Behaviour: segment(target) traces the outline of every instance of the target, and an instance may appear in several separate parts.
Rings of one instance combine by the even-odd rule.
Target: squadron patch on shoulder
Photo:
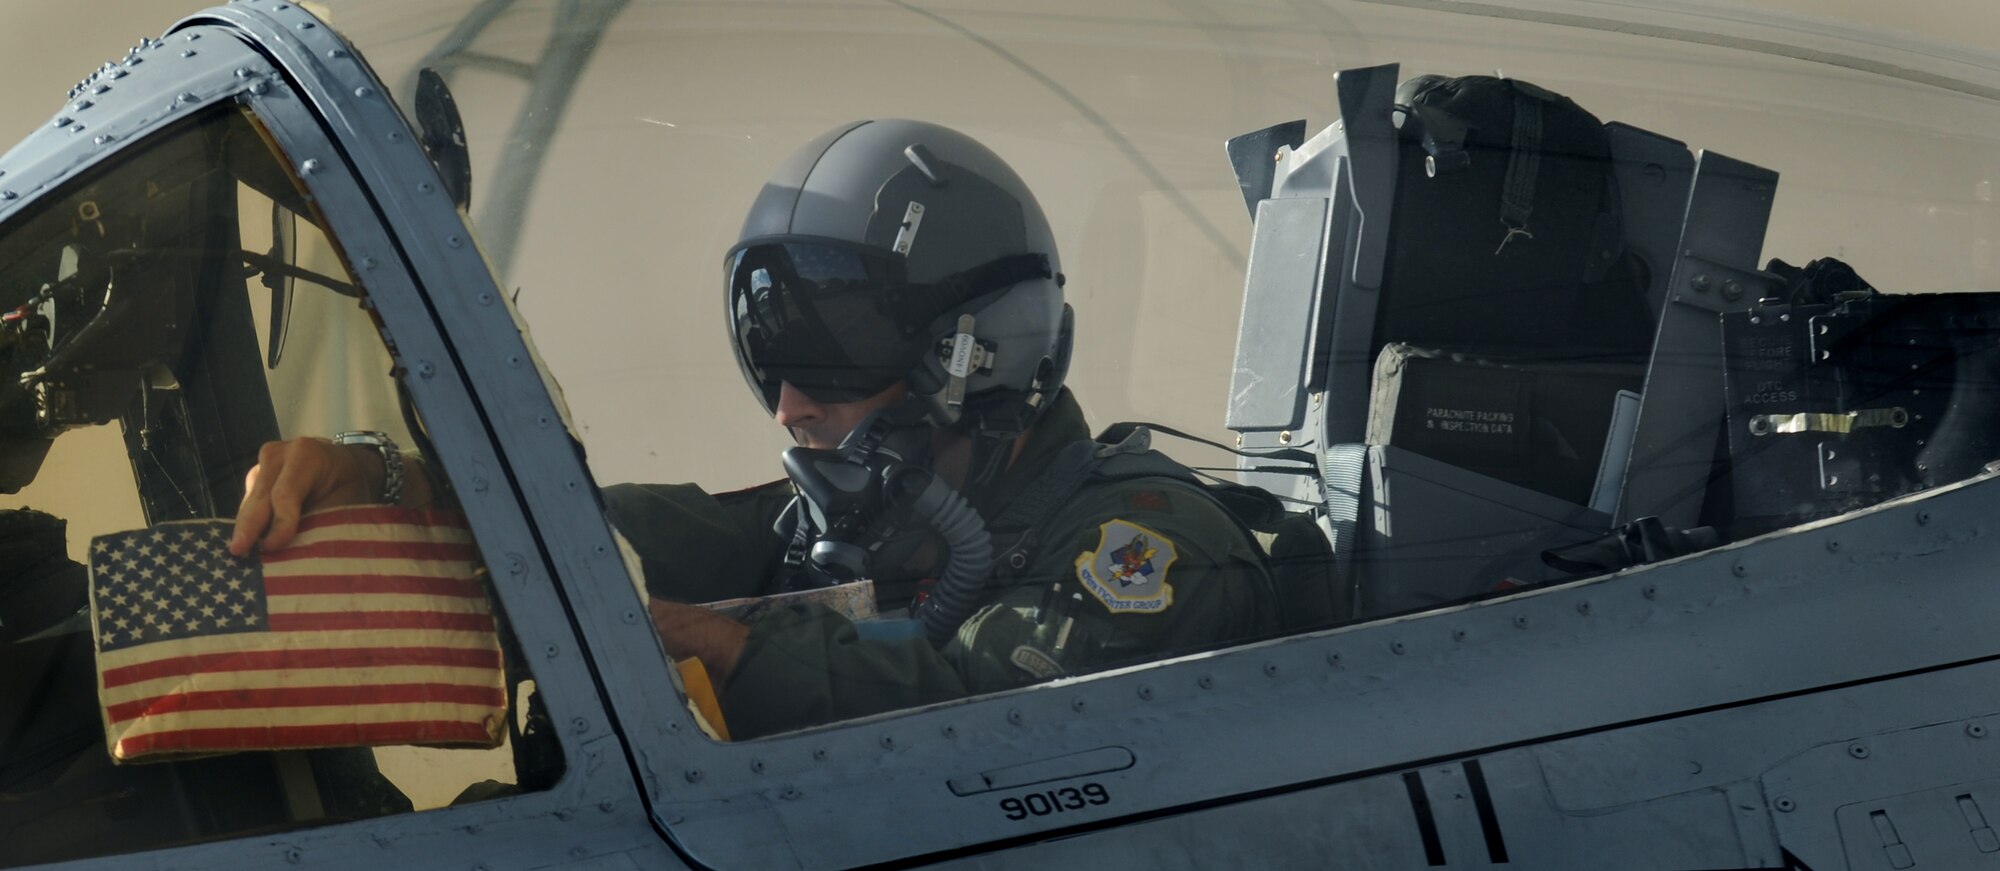
[[[1113,612],[1156,612],[1164,610],[1172,604],[1172,590],[1167,581],[1168,569],[1178,556],[1173,542],[1156,532],[1126,520],[1113,520],[1100,525],[1100,539],[1097,549],[1080,554],[1075,563],[1078,578],[1085,588]]]

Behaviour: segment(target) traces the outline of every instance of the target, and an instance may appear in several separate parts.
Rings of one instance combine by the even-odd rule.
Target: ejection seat
[[[1342,72],[1336,81],[1342,119],[1308,140],[1303,120],[1245,134],[1227,146],[1255,225],[1227,421],[1247,454],[1307,448],[1319,459],[1308,475],[1253,456],[1239,463],[1244,481],[1313,502],[1335,553],[1334,583],[1357,619],[1418,610],[1565,577],[1542,553],[1602,537],[1635,517],[1669,516],[1674,527],[1697,523],[1722,415],[1716,312],[1746,309],[1776,175],[1622,123],[1601,125],[1606,154],[1581,155],[1535,144],[1561,141],[1579,121],[1559,103],[1528,104],[1555,95],[1518,84],[1519,124],[1482,135],[1399,103],[1444,80],[1415,79],[1398,92],[1398,68],[1393,65]],[[1530,203],[1552,228],[1567,220],[1574,231],[1533,239],[1503,222],[1509,205],[1521,205],[1524,178]],[[1544,257],[1503,260],[1540,243]]]

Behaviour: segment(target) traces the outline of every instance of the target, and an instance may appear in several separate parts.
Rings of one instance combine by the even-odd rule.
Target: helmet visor
[[[781,241],[750,245],[732,251],[727,260],[730,331],[742,371],[769,411],[776,407],[781,383],[789,383],[819,402],[851,402],[877,395],[905,377],[915,360],[920,325],[904,322],[898,309],[906,277],[902,259],[888,253],[829,241]]]

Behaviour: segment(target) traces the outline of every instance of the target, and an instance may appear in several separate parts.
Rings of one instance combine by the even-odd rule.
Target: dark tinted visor
[[[890,253],[832,241],[780,241],[749,245],[733,251],[728,258],[728,313],[739,365],[769,411],[775,409],[781,383],[788,382],[819,402],[850,402],[874,396],[904,378],[915,360],[920,325],[903,321],[915,313],[897,310],[907,280],[903,261]]]

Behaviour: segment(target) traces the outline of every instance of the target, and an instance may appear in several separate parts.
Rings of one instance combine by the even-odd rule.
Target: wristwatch
[[[379,452],[384,464],[385,475],[381,501],[387,504],[394,505],[400,503],[404,482],[403,456],[395,442],[387,433],[376,431],[349,431],[335,434],[331,439],[334,445],[355,445],[373,447]]]

